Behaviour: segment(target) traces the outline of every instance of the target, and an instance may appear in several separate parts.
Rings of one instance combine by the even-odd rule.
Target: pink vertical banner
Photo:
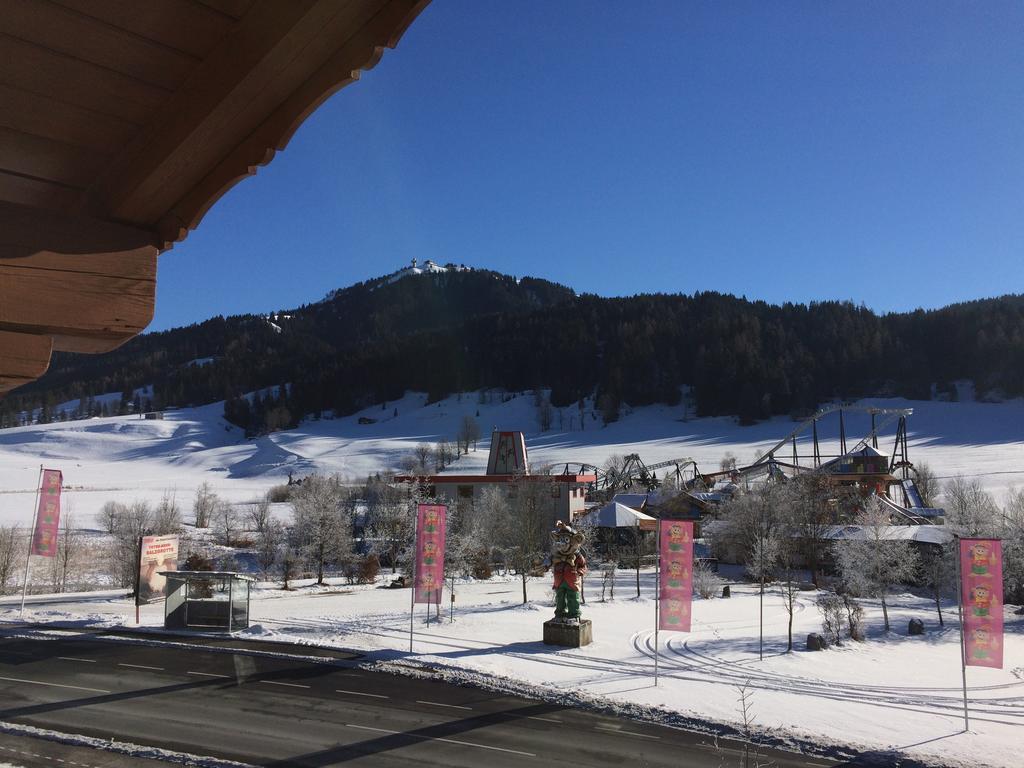
[[[416,572],[414,603],[440,603],[444,574],[444,567],[447,507],[440,505],[419,504],[417,512]]]
[[[659,602],[659,629],[689,632],[691,628],[693,569],[693,521],[660,520],[659,525],[660,567]]]
[[[1003,590],[1001,541],[992,539],[960,539],[961,600],[963,608],[964,660],[966,665],[999,668],[1003,667]]]
[[[39,556],[52,557],[56,555],[60,516],[60,503],[62,480],[62,473],[58,470],[44,469],[42,474],[35,528],[32,541],[31,554]]]

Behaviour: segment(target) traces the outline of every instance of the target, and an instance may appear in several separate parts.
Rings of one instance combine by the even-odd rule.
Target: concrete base
[[[579,624],[568,624],[552,619],[543,624],[543,643],[550,645],[556,645],[566,647],[581,647],[592,643],[592,622],[588,619],[581,619]]]

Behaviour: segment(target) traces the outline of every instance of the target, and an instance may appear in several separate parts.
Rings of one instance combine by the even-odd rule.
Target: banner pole
[[[43,472],[43,466],[40,464],[33,510],[33,521],[29,529],[23,583],[23,592],[20,610],[20,616],[23,617],[24,613],[30,569],[30,560],[33,543],[34,534],[37,522],[38,515],[39,499],[41,488],[41,480]]]
[[[409,653],[413,653],[414,614],[416,581],[416,573],[418,522],[419,512],[417,507],[414,519],[414,533],[412,546],[413,550],[412,555],[412,579],[410,601],[409,643]]]
[[[660,543],[661,531],[661,523],[659,519],[657,538],[656,536],[657,552],[655,603],[655,673],[654,686],[658,687],[659,667],[659,636],[660,614],[660,588],[661,566],[661,547]]]
[[[956,547],[955,554],[955,566],[958,612],[960,635],[960,656],[962,671],[963,698],[965,731],[969,731],[968,697],[967,692],[966,669],[966,653],[963,618],[962,599],[963,590],[961,568],[961,544],[959,536],[955,536]]]

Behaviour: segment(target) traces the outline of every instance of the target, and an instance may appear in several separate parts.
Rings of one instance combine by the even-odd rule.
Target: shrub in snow
[[[709,563],[704,560],[698,560],[694,562],[693,579],[693,585],[694,589],[699,596],[704,599],[711,599],[716,595],[722,583],[722,581],[714,571]]]
[[[842,599],[833,592],[820,594],[816,601],[816,606],[822,616],[822,631],[828,643],[834,645],[839,643],[844,623],[843,618],[845,610]]]

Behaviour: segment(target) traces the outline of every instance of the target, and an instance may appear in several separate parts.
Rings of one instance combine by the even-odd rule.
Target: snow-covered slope
[[[555,409],[552,430],[540,433],[532,395],[466,394],[428,405],[424,394],[410,392],[402,400],[375,406],[348,417],[307,422],[294,430],[251,440],[222,419],[222,404],[167,412],[161,422],[126,416],[0,430],[0,523],[28,522],[39,464],[62,469],[69,492],[66,499],[83,525],[108,500],[157,499],[168,490],[188,507],[196,486],[208,480],[220,496],[239,503],[256,497],[294,473],[297,477],[314,471],[339,474],[354,479],[397,466],[401,458],[419,443],[455,438],[464,416],[475,418],[484,437],[477,451],[461,458],[450,471],[474,473],[485,471],[487,435],[492,428],[525,430],[532,464],[601,463],[611,454],[638,453],[647,464],[672,458],[693,457],[704,471],[715,470],[726,451],[735,454],[741,463],[749,462],[788,433],[796,424],[784,417],[742,428],[731,418],[685,419],[683,406],[624,409],[620,420],[606,427],[588,406],[581,431],[578,407]],[[861,401],[878,406],[914,408],[909,424],[911,460],[927,462],[938,476],[974,475],[1000,499],[1007,488],[1024,482],[1024,402],[999,403],[911,401],[897,399]],[[838,453],[837,420],[819,425],[823,453]],[[847,416],[846,431],[851,444],[868,432],[868,417],[860,413]],[[891,429],[880,438],[879,450],[891,453],[893,437]]]

